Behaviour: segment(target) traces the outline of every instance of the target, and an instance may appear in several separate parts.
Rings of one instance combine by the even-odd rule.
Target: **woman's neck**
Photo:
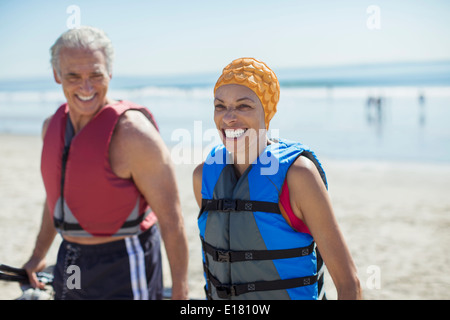
[[[233,163],[235,168],[236,174],[240,177],[255,160],[263,153],[265,149],[271,142],[266,136],[263,140],[262,138],[260,143],[258,143],[258,148],[246,148],[244,152],[233,153]]]

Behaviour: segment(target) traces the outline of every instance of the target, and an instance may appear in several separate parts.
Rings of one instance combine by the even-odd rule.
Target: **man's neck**
[[[112,100],[107,98],[104,103],[100,106],[94,114],[87,115],[77,114],[79,113],[72,111],[69,104],[69,115],[74,129],[74,133],[76,134],[81,130],[99,113],[105,106],[114,104],[118,102],[119,101]]]

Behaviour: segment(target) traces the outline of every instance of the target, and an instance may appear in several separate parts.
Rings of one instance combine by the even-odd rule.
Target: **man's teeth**
[[[225,129],[225,134],[227,138],[237,138],[243,135],[246,131],[247,130],[241,129]]]
[[[89,96],[85,96],[77,95],[78,98],[83,101],[87,101],[92,99],[95,95],[94,93],[93,95]]]

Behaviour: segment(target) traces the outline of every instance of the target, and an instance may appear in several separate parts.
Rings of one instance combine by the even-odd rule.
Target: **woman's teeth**
[[[92,99],[95,95],[95,94],[90,95],[92,96],[85,96],[77,95],[78,98],[83,101],[88,101]]]
[[[224,130],[226,138],[238,138],[243,135],[246,131],[247,130],[241,129],[226,129]]]

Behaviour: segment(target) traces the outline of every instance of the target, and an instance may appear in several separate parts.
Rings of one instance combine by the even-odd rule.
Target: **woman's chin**
[[[250,163],[259,156],[260,150],[258,150],[258,144],[257,140],[246,139],[244,138],[240,138],[238,139],[224,139],[223,142],[227,151],[232,154],[233,158],[240,164]]]

